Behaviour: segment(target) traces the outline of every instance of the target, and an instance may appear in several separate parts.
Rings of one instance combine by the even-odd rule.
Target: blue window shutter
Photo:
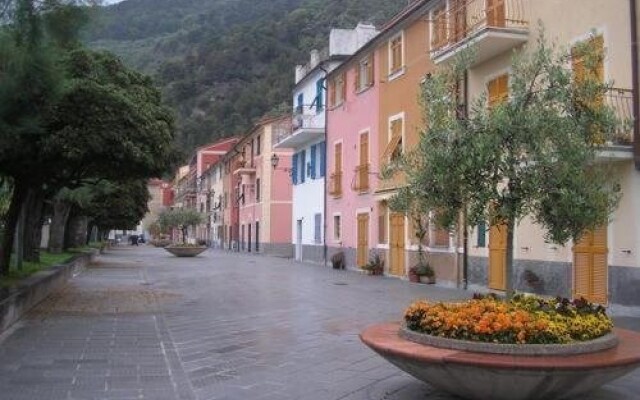
[[[311,179],[316,179],[316,145],[312,145],[310,149],[310,175]]]
[[[477,247],[486,247],[486,223],[483,221],[478,224],[477,229]]]
[[[324,106],[324,78],[322,78],[317,81],[316,86],[316,102],[317,110],[318,112],[323,110]]]
[[[324,177],[325,176],[326,164],[326,142],[322,142],[317,146],[319,147],[320,155],[320,177]]]
[[[298,181],[298,154],[294,154],[292,158],[292,168],[291,173],[292,181],[293,185],[297,185]]]
[[[303,101],[304,103],[303,95],[301,92],[297,97],[297,107],[296,111],[298,114],[302,114],[303,112]]]
[[[306,152],[307,151],[303,150],[300,152],[301,164],[301,176],[300,174],[301,179],[300,180],[302,184],[303,182],[304,184],[307,173],[306,162]]]

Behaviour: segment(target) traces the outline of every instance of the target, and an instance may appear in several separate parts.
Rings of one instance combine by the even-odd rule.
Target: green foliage
[[[326,47],[330,28],[353,28],[360,20],[381,24],[408,3],[404,0],[140,0],[126,2],[104,9],[96,10],[95,23],[87,34],[87,40],[93,47],[108,49],[120,55],[130,65],[155,76],[168,102],[176,112],[179,131],[179,142],[184,150],[189,151],[201,144],[243,132],[256,120],[278,105],[291,103],[294,65],[308,63],[308,52],[314,48]]]
[[[619,186],[605,163],[596,162],[598,148],[615,132],[619,122],[613,118],[613,112],[605,103],[591,100],[603,96],[610,86],[593,79],[573,80],[568,67],[569,54],[547,44],[542,33],[536,45],[519,53],[514,59],[509,76],[510,88],[509,98],[489,109],[486,94],[471,100],[469,118],[461,118],[456,98],[452,94],[468,66],[469,54],[465,55],[453,66],[439,71],[424,83],[422,99],[426,126],[417,147],[388,168],[386,176],[402,171],[407,178],[407,185],[391,200],[390,207],[404,211],[432,209],[438,211],[437,225],[448,227],[457,227],[460,213],[468,213],[467,223],[471,226],[480,221],[508,225],[507,272],[507,291],[511,292],[511,267],[513,263],[513,229],[523,217],[530,216],[547,231],[547,240],[561,244],[580,237],[585,231],[606,223],[619,201]],[[586,68],[595,68],[593,60],[604,56],[586,43],[582,50]]]
[[[60,264],[65,262],[78,253],[74,252],[66,252],[53,254],[48,252],[42,252],[40,255],[40,262],[24,262],[22,268],[18,270],[12,268],[7,276],[0,279],[0,287],[6,287],[11,286],[39,271],[43,270],[49,267]]]
[[[161,227],[164,231],[173,228],[183,229],[191,226],[195,226],[204,222],[204,215],[193,209],[181,208],[180,209],[166,210],[159,215],[158,222]]]
[[[90,217],[93,225],[97,226],[102,231],[107,231],[116,229],[129,230],[133,230],[148,211],[148,203],[151,197],[148,191],[146,180],[131,180],[122,182],[102,182],[89,188],[93,194],[91,201],[87,204],[83,205],[81,214]]]

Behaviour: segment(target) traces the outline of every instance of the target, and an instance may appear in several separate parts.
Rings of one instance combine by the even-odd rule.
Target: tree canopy
[[[468,53],[451,66],[440,70],[424,82],[422,100],[426,125],[418,146],[389,167],[387,174],[403,172],[408,184],[395,195],[390,204],[392,208],[408,212],[414,209],[435,211],[434,223],[449,228],[459,227],[461,214],[468,216],[463,224],[474,225],[482,220],[507,229],[507,292],[512,293],[513,236],[516,225],[527,215],[547,231],[547,241],[563,244],[572,239],[577,240],[587,231],[607,223],[620,198],[619,187],[605,163],[597,161],[597,152],[621,123],[602,99],[611,84],[600,81],[594,71],[604,56],[589,40],[573,51],[581,53],[587,73],[583,79],[575,79],[567,65],[572,54],[548,44],[542,33],[539,41],[515,55],[508,78],[509,95],[498,101],[490,101],[486,93],[470,101],[469,116],[461,115],[456,93],[469,59]]]

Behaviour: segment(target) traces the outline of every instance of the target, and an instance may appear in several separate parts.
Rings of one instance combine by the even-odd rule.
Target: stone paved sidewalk
[[[452,399],[403,373],[367,349],[358,339],[359,331],[371,323],[400,319],[402,311],[415,298],[450,299],[469,296],[464,292],[294,263],[289,260],[210,251],[195,259],[176,259],[159,249],[122,247],[102,257],[100,262],[73,280],[68,287],[52,296],[0,340],[0,399],[143,399],[332,400],[379,400]],[[620,379],[583,399],[594,400],[640,399],[640,371]],[[640,318],[626,316],[616,320],[619,324],[640,331]]]

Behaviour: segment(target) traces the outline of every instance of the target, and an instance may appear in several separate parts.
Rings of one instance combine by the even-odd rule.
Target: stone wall
[[[3,332],[16,322],[30,310],[53,292],[61,287],[71,278],[79,273],[94,260],[98,253],[98,250],[92,250],[89,252],[81,254],[74,257],[65,264],[54,266],[42,271],[40,271],[20,282],[19,286],[13,287],[0,291],[0,332]]]

